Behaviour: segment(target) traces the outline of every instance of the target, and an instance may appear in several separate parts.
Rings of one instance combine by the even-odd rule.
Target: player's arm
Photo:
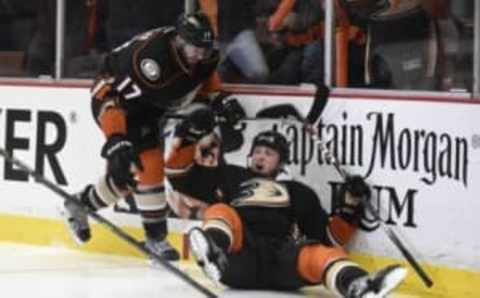
[[[118,134],[127,135],[127,127],[126,114],[120,103],[121,99],[120,94],[114,89],[115,79],[111,74],[104,73],[97,76],[91,89],[91,105],[94,118],[107,139],[112,136]]]
[[[194,163],[195,152],[198,142],[204,137],[212,133],[215,126],[215,119],[212,111],[206,104],[192,104],[180,113],[185,118],[175,126],[173,134],[173,140],[167,151],[166,163],[167,177],[172,178],[185,175]]]
[[[220,150],[218,136],[214,131],[196,143],[192,155],[190,152],[182,151],[183,148],[173,145],[177,149],[168,153],[166,174],[170,187],[167,193],[167,199],[173,211],[181,218],[201,219],[205,210],[218,196],[216,192],[218,183],[219,171]],[[182,158],[188,165],[186,171],[172,171],[172,163],[173,159],[177,159],[173,163],[178,163]]]
[[[170,151],[167,160],[167,181],[169,181],[171,187],[167,193],[167,199],[172,209],[180,218],[201,219],[205,210],[217,196],[216,192],[219,172],[218,169],[220,157],[220,151],[219,138],[217,133],[213,132],[198,141],[195,145],[192,161],[192,154],[187,154],[189,160],[187,163],[191,164],[186,172],[171,172],[171,163],[173,155],[181,155],[187,153],[179,151],[174,152]]]
[[[362,196],[370,197],[370,190],[368,186],[360,176],[348,176],[342,185],[333,203],[332,210],[332,214],[329,219],[328,231],[331,242],[337,245],[343,246],[347,244],[357,230],[360,221],[364,210],[361,200]]]
[[[301,232],[309,239],[319,240],[327,244],[342,246],[346,245],[357,229],[359,221],[362,215],[363,209],[360,203],[360,195],[369,195],[369,191],[368,187],[359,176],[348,177],[348,179],[342,186],[333,206],[333,210],[330,217],[321,205],[318,197],[312,189],[301,184],[296,183],[291,189],[291,199],[297,223]]]
[[[298,226],[300,234],[306,236],[307,239],[319,241],[325,244],[332,244],[328,237],[326,228],[328,225],[328,215],[321,205],[318,197],[312,189],[300,183],[291,180],[288,187],[292,209],[294,213],[295,221]]]
[[[91,90],[92,111],[95,119],[106,137],[106,141],[102,148],[101,154],[108,162],[108,173],[117,187],[122,190],[127,190],[136,185],[133,171],[142,169],[142,165],[135,151],[132,143],[128,138],[126,112],[121,105],[122,95],[115,89],[115,78],[106,73],[97,77]]]
[[[214,72],[208,81],[206,81],[198,95],[199,101],[204,103],[210,105],[214,114],[221,133],[223,142],[222,143],[224,152],[230,152],[239,149],[243,143],[243,138],[242,131],[244,128],[239,122],[246,117],[246,112],[239,102],[237,98],[231,96],[232,94],[221,89],[221,83],[219,78],[217,72]]]

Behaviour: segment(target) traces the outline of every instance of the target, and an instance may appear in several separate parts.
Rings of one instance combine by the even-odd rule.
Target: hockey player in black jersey
[[[178,260],[179,254],[166,240],[166,216],[169,209],[164,194],[164,170],[162,124],[165,115],[191,106],[191,102],[198,97],[206,97],[213,92],[218,92],[220,83],[215,71],[219,58],[212,29],[206,16],[200,13],[181,15],[176,26],[156,28],[136,36],[107,55],[105,59],[103,69],[97,77],[91,90],[91,105],[94,118],[106,137],[106,141],[100,153],[107,161],[106,174],[94,185],[88,185],[77,197],[88,208],[95,211],[114,204],[120,199],[130,195],[133,196],[141,216],[146,236],[146,246],[152,251],[169,260]],[[65,213],[68,225],[78,243],[88,242],[91,236],[86,213],[76,205],[66,202]],[[202,128],[192,128],[192,135],[202,132]]]
[[[359,176],[349,177],[342,187],[334,212],[330,217],[321,206],[318,198],[311,188],[297,181],[275,179],[288,162],[289,146],[285,138],[275,131],[267,131],[255,136],[249,156],[250,161],[248,169],[232,165],[225,165],[211,160],[208,152],[198,155],[199,148],[218,153],[218,147],[201,144],[193,144],[179,139],[167,158],[167,176],[178,192],[190,197],[194,197],[211,204],[202,213],[203,223],[201,228],[195,228],[190,231],[188,237],[193,256],[209,278],[233,288],[250,289],[294,290],[304,286],[322,284],[335,293],[344,297],[382,297],[396,287],[406,277],[406,269],[397,265],[393,265],[371,274],[349,259],[343,247],[355,231],[363,209],[359,197],[370,195],[369,188]],[[299,240],[292,237],[292,229],[296,226],[303,237]]]

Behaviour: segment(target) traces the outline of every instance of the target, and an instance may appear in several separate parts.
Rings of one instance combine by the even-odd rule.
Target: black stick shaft
[[[0,148],[0,154],[4,157],[6,161],[15,165],[23,171],[34,178],[39,183],[45,186],[53,192],[57,194],[70,203],[72,203],[82,207],[88,214],[91,217],[97,222],[106,227],[114,234],[156,261],[163,265],[166,269],[203,294],[207,297],[211,298],[218,297],[208,289],[197,282],[185,273],[147,248],[140,242],[111,222],[94,211],[84,208],[73,196],[66,192],[57,185],[35,171],[18,159],[14,157],[2,148]]]

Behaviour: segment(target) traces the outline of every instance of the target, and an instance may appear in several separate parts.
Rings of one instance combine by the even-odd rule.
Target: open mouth
[[[254,164],[254,168],[257,172],[261,172],[264,168],[264,166],[259,164]]]

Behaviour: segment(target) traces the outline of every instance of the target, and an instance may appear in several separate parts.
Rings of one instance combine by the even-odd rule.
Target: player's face
[[[210,49],[198,47],[194,45],[186,43],[183,47],[183,51],[188,64],[193,65],[194,65],[207,58],[211,55],[211,51]]]
[[[253,172],[266,176],[271,177],[275,176],[279,169],[280,165],[280,154],[275,150],[267,146],[259,145],[254,147],[251,157],[251,162],[250,167]]]

